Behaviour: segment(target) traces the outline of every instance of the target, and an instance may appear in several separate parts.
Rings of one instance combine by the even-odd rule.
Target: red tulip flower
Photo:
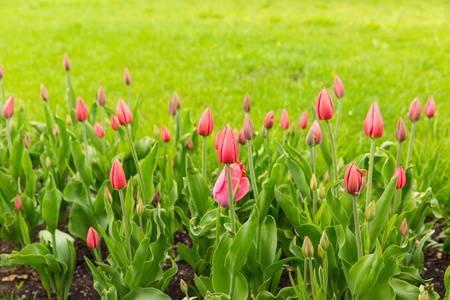
[[[17,193],[15,201],[15,208],[17,211],[21,211],[23,209],[23,205],[21,199]]]
[[[269,111],[264,120],[264,127],[269,130],[270,129],[273,127],[274,121],[274,113],[273,111]]]
[[[230,165],[231,174],[232,188],[233,195],[236,194],[236,190],[239,188],[236,197],[236,202],[243,198],[248,192],[250,186],[249,179],[245,176],[244,165],[239,162]],[[213,191],[213,195],[216,201],[223,207],[228,207],[229,205],[228,183],[227,176],[227,169],[225,165],[219,177],[214,186]]]
[[[124,82],[127,84],[125,85],[130,85],[132,81],[131,75],[128,69],[125,66],[124,71]]]
[[[317,145],[321,143],[322,139],[322,134],[320,126],[317,120],[315,120],[312,125],[311,128],[311,130],[313,131],[315,138],[315,142],[313,142]]]
[[[345,173],[344,180],[345,188],[347,192],[348,193],[352,195],[357,195],[361,192],[362,192],[365,186],[366,180],[365,176],[366,170],[362,170],[358,169],[354,163],[351,163],[348,167]]]
[[[63,64],[65,70],[67,71],[71,69],[71,63],[67,54],[68,53],[64,53]]]
[[[12,95],[6,102],[3,108],[3,114],[4,118],[8,119],[12,117],[13,116],[14,108],[14,95]]]
[[[102,126],[97,122],[95,122],[95,126],[94,127],[95,133],[99,138],[103,138],[105,136],[105,132]]]
[[[435,100],[434,100],[433,96],[430,96],[426,103],[425,108],[425,113],[428,118],[431,118],[435,116],[436,108]]]
[[[232,130],[229,126],[226,126],[223,131],[220,135],[219,139],[217,142],[218,157],[220,163],[229,164],[235,164],[238,160],[238,145],[235,137]]]
[[[88,117],[88,110],[86,105],[81,97],[78,97],[76,105],[76,117],[77,121],[82,122],[86,121]]]
[[[379,107],[377,103],[373,102],[368,112],[364,122],[364,130],[366,135],[371,138],[378,138],[382,136],[383,132],[383,121]]]
[[[189,137],[186,143],[186,146],[187,150],[192,150],[193,146],[194,146],[193,143],[192,139]]]
[[[219,130],[219,131],[216,136],[214,141],[214,145],[216,149],[217,151],[219,146],[219,141],[221,140],[223,132],[223,130]]]
[[[416,121],[420,120],[421,114],[421,108],[420,101],[418,97],[416,97],[411,104],[409,110],[409,115],[408,113],[409,118],[412,122],[416,122]]]
[[[333,102],[331,98],[331,96],[327,89],[324,86],[320,92],[316,100],[316,109],[319,120],[328,120],[332,118],[334,114],[334,107]]]
[[[309,111],[305,110],[300,119],[299,124],[300,128],[305,129],[307,127],[308,123],[308,112]]]
[[[344,86],[338,75],[335,75],[334,82],[334,92],[337,98],[342,98],[344,95]]]
[[[131,123],[132,121],[132,115],[131,111],[125,102],[120,98],[118,101],[116,109],[116,112],[118,120],[121,125],[127,125]]]
[[[171,140],[171,136],[170,132],[166,126],[164,124],[161,129],[161,137],[163,141],[167,143],[168,142]]]
[[[393,177],[398,176],[397,180],[396,189],[401,189],[405,186],[406,180],[406,175],[404,169],[400,165],[396,170],[393,175]]]
[[[110,121],[112,129],[115,131],[119,130],[120,125],[118,119],[113,115],[111,115],[111,117]]]
[[[88,231],[87,237],[86,241],[88,246],[90,249],[94,249],[98,247],[99,243],[99,236],[96,230],[92,227],[90,227]]]
[[[98,102],[100,106],[104,106],[106,103],[106,98],[103,88],[103,86],[100,86],[98,91],[97,98]]]
[[[43,100],[44,101],[48,101],[49,99],[49,94],[47,90],[43,84],[41,82],[40,89],[41,96]]]
[[[288,129],[290,124],[288,113],[286,109],[284,109],[282,113],[281,119],[280,122],[282,128],[284,129]]]
[[[203,113],[200,119],[198,124],[197,133],[201,136],[207,136],[211,135],[212,131],[213,131],[214,125],[212,113],[210,108],[208,107]]]
[[[244,145],[248,144],[247,143],[247,141],[244,136],[244,129],[242,128],[238,136],[238,140],[239,144]]]
[[[121,190],[125,188],[127,184],[125,175],[121,163],[116,159],[113,164],[111,169],[110,176],[110,181],[113,189],[117,190]]]
[[[254,131],[252,123],[248,113],[246,113],[245,116],[243,129],[243,133],[245,140],[252,140],[254,135]]]

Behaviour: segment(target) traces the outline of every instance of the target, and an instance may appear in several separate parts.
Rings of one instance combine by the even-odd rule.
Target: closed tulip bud
[[[155,203],[155,204],[163,202],[162,201],[162,196],[160,190],[158,189],[155,193],[153,200]]]
[[[327,89],[324,86],[320,92],[316,100],[316,109],[317,115],[319,120],[328,120],[332,118],[334,114],[334,107],[333,102],[331,98],[331,96]]]
[[[163,141],[167,143],[168,142],[171,140],[171,136],[170,132],[166,126],[164,124],[161,129],[161,138]]]
[[[335,75],[334,82],[334,92],[337,98],[340,98],[344,96],[344,86],[341,80],[338,75]]]
[[[402,236],[405,236],[408,232],[408,226],[406,218],[404,218],[401,224],[400,229],[399,231]]]
[[[251,104],[249,94],[247,93],[244,100],[243,104],[243,108],[246,113],[250,112],[251,108]]]
[[[125,102],[120,98],[118,101],[116,109],[116,113],[118,120],[121,125],[127,125],[131,123],[132,121],[132,115],[131,111]]]
[[[180,290],[181,290],[183,294],[187,294],[188,292],[188,287],[184,280],[182,278],[180,281]]]
[[[367,222],[371,222],[375,217],[375,211],[376,213],[375,206],[375,201],[372,201],[368,206],[364,214],[365,218]]]
[[[325,174],[324,173],[324,178],[323,179],[325,183],[329,182],[330,176],[329,178],[329,173],[327,170]]]
[[[312,258],[314,255],[314,248],[311,241],[308,236],[305,236],[305,238],[302,247],[302,253],[305,258]]]
[[[169,101],[169,111],[170,115],[175,116],[177,112],[175,104],[173,98],[170,98]]]
[[[322,259],[324,258],[325,252],[323,248],[319,245],[318,248],[318,256]]]
[[[320,241],[320,245],[325,251],[328,250],[328,249],[330,245],[329,239],[326,233],[326,231],[323,231]]]
[[[136,208],[136,212],[139,217],[141,217],[144,213],[144,207],[143,202],[141,196],[138,201],[137,207]]]
[[[45,162],[45,166],[50,169],[52,167],[52,163],[49,157],[46,157]]]
[[[378,138],[382,136],[383,132],[383,121],[379,107],[377,103],[373,102],[366,116],[364,123],[364,130],[366,135],[371,138]]]
[[[15,208],[17,211],[21,211],[23,209],[23,205],[21,200],[18,194],[16,195],[15,204]]]
[[[317,190],[317,180],[315,174],[316,173],[313,173],[310,181],[310,187],[312,191],[313,189],[313,191]]]
[[[208,107],[203,113],[200,119],[198,124],[197,133],[202,136],[207,136],[211,135],[212,131],[213,131],[214,125],[212,113],[210,108]]]
[[[241,130],[238,136],[238,140],[239,144],[244,145],[248,144],[247,143],[247,142],[244,136],[244,129],[241,129]]]
[[[294,136],[296,135],[296,128],[295,124],[292,124],[292,126],[290,126],[288,133],[289,135],[293,137]]]
[[[306,144],[311,147],[312,146],[315,144],[315,138],[313,128],[311,127],[306,137]]]
[[[76,117],[77,121],[82,122],[86,121],[88,117],[88,110],[86,105],[81,97],[79,97],[77,98],[76,109]]]
[[[130,85],[132,81],[131,75],[128,69],[125,66],[124,71],[124,81],[126,85]]]
[[[177,110],[179,110],[181,108],[181,104],[180,99],[176,91],[174,91],[173,98],[174,103]]]
[[[23,100],[21,99],[19,99],[19,110],[20,112],[24,112],[25,110],[25,105]]]
[[[409,113],[408,115],[409,119],[413,122],[419,121],[421,116],[421,108],[420,101],[418,97],[416,97],[411,104],[409,109]]]
[[[116,159],[113,164],[111,169],[110,176],[110,180],[112,188],[116,190],[121,190],[125,188],[127,184],[125,175],[124,171],[120,162]]]
[[[322,200],[323,199],[326,197],[326,193],[325,188],[322,182],[319,185],[319,196]]]
[[[110,121],[112,129],[115,131],[119,130],[120,125],[118,119],[113,115],[111,115]]]
[[[68,53],[64,53],[63,64],[65,70],[68,71],[71,69],[71,63],[67,54]]]
[[[98,102],[100,106],[105,106],[106,102],[106,98],[105,93],[103,87],[104,86],[100,86],[98,91],[97,98]]]
[[[233,133],[237,141],[239,142],[240,134],[240,130],[239,132],[238,128],[235,127],[233,130]],[[243,133],[243,129],[241,129],[242,135]],[[245,141],[245,138],[244,139]]]
[[[94,125],[95,134],[98,136],[96,137],[103,138],[105,136],[105,132],[102,126],[97,122],[95,122],[95,127]]]
[[[4,118],[8,119],[12,117],[13,116],[14,108],[14,95],[12,95],[6,102],[3,107],[3,114]]]
[[[405,186],[406,180],[406,175],[404,170],[401,165],[396,170],[393,175],[393,179],[395,176],[399,176],[397,178],[396,189],[401,189]]]
[[[405,124],[401,117],[399,117],[399,118],[396,129],[395,136],[398,142],[401,143],[406,140],[407,136],[407,132]]]
[[[420,296],[419,300],[427,300],[429,299],[428,292],[426,289]]]
[[[41,82],[40,89],[41,96],[43,100],[44,101],[48,101],[49,99],[49,94],[47,90],[43,84]]]
[[[104,194],[105,198],[106,198],[110,205],[112,205],[112,196],[108,188],[105,185]]]
[[[219,146],[219,142],[221,139],[223,134],[223,130],[219,130],[219,131],[216,136],[214,141],[214,145],[216,149],[217,151]]]
[[[4,69],[1,63],[0,64],[0,78],[1,80],[4,76]]]
[[[339,170],[343,169],[345,167],[345,163],[343,158],[342,157],[339,159],[338,168]]]
[[[153,127],[153,132],[156,139],[159,139],[161,137],[160,132],[160,131],[157,125],[155,124]]]
[[[274,113],[273,111],[269,111],[264,120],[264,128],[268,130],[272,128],[274,124]]]
[[[24,132],[24,136],[23,143],[25,148],[29,148],[31,145],[31,141],[30,137],[27,132]]]
[[[61,134],[60,133],[58,125],[55,123],[53,126],[53,127],[52,131],[54,136],[57,137]]]
[[[238,144],[230,126],[226,126],[223,131],[218,142],[217,146],[219,162],[225,164],[235,164],[238,160],[238,155],[239,151],[238,148]]]
[[[189,137],[187,141],[186,146],[187,150],[192,150],[193,148],[193,142],[191,138]]]
[[[99,243],[99,236],[96,230],[92,227],[90,227],[88,231],[86,242],[87,242],[87,246],[91,249],[94,249],[98,247]]]
[[[365,175],[366,171],[364,170],[359,170],[354,163],[351,163],[348,167],[346,171],[344,177],[344,181],[346,192],[352,195],[358,195],[364,188],[366,181]]]
[[[289,128],[290,124],[288,113],[286,109],[284,109],[282,113],[281,119],[280,122],[282,128],[286,130],[287,129]]]
[[[426,103],[425,108],[425,113],[428,118],[431,118],[435,116],[436,108],[435,100],[434,100],[433,96],[430,96]]]
[[[254,131],[252,123],[248,113],[246,113],[244,123],[243,130],[244,138],[247,140],[252,140],[254,135]]]
[[[317,146],[318,145],[321,143],[322,139],[322,134],[320,126],[317,120],[315,120],[312,124],[311,128],[314,134],[314,142]]]
[[[72,119],[70,115],[66,115],[66,121],[67,125],[72,125]]]
[[[307,127],[308,123],[308,112],[309,111],[305,110],[300,119],[299,124],[300,128],[305,129]]]

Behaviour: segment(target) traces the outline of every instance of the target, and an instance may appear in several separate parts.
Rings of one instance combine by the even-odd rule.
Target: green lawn
[[[402,116],[410,129],[407,113],[410,102],[418,95],[423,107],[430,93],[436,98],[438,126],[433,128],[433,148],[440,143],[448,144],[450,120],[445,114],[450,110],[449,92],[450,56],[450,5],[448,1],[343,1],[147,1],[2,1],[0,5],[0,19],[2,23],[0,38],[0,62],[4,65],[7,95],[14,94],[25,102],[33,117],[43,120],[39,103],[39,83],[44,83],[49,90],[51,106],[64,105],[65,74],[62,64],[63,53],[68,52],[72,62],[72,80],[76,96],[80,95],[91,105],[99,85],[104,85],[109,107],[113,108],[119,96],[126,98],[126,87],[123,83],[123,68],[127,65],[133,77],[132,92],[141,94],[145,100],[140,134],[152,134],[153,124],[173,126],[168,111],[168,100],[175,89],[180,94],[183,111],[190,110],[194,119],[198,119],[206,106],[212,107],[217,129],[230,122],[232,126],[241,127],[243,122],[242,103],[245,93],[250,93],[252,104],[252,119],[258,128],[268,110],[275,110],[278,124],[282,108],[287,108],[292,119],[297,122],[302,112],[308,108],[323,86],[332,89],[334,74],[339,74],[346,88],[342,129],[338,143],[338,157],[343,156],[347,162],[363,151],[368,151],[369,143],[363,132],[363,120],[371,103],[378,100],[385,122],[385,139],[393,140],[397,117]],[[442,156],[443,167],[432,185],[441,200],[450,198],[447,186],[450,152],[447,146]],[[426,121],[423,117],[418,126],[416,155],[422,157]],[[417,163],[423,167],[422,158]]]

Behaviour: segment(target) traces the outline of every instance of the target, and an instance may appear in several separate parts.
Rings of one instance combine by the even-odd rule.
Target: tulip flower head
[[[239,162],[230,165],[232,191],[236,198],[236,202],[243,198],[248,192],[250,187],[249,179],[245,176],[244,165]],[[214,186],[213,191],[213,196],[220,206],[225,208],[229,206],[228,184],[227,173],[227,169],[225,165],[222,171]],[[238,193],[236,192],[239,187]]]
[[[88,110],[86,105],[81,97],[79,97],[77,98],[76,109],[76,117],[77,121],[82,122],[86,121],[88,117]]]
[[[352,195],[357,195],[362,192],[365,186],[366,180],[365,176],[366,170],[362,170],[358,169],[354,163],[351,163],[347,168],[346,173],[345,171],[344,181],[346,192]]]
[[[71,63],[67,54],[68,53],[64,53],[63,64],[65,70],[68,71],[71,69]]]
[[[131,111],[125,102],[120,98],[118,101],[116,109],[116,113],[117,117],[118,120],[121,125],[127,125],[131,123],[132,121],[132,115]]]
[[[15,208],[17,211],[21,211],[23,209],[23,205],[21,199],[17,193],[15,200]]]
[[[105,132],[102,126],[97,122],[95,122],[95,126],[94,127],[95,133],[99,138],[103,138],[105,136]]]
[[[120,125],[118,119],[113,115],[111,115],[110,121],[112,129],[115,131],[119,130]]]
[[[216,136],[214,141],[214,145],[216,149],[217,151],[219,146],[219,142],[221,139],[223,134],[223,130],[219,130],[219,131]]]
[[[49,99],[49,94],[47,90],[43,84],[41,82],[40,89],[41,97],[43,100],[44,101],[48,101]]]
[[[322,133],[320,127],[320,126],[317,120],[315,120],[311,126],[311,127],[306,138],[306,143],[310,146],[316,144],[314,145],[318,145],[321,143],[322,139]]]
[[[288,113],[286,109],[284,109],[282,113],[281,119],[280,122],[282,128],[284,129],[288,129],[290,124]]]
[[[163,141],[167,143],[168,142],[171,140],[171,136],[170,132],[166,126],[164,124],[161,129],[161,138]]]
[[[239,142],[240,134],[240,130],[239,132],[238,128],[234,128],[233,131],[233,133],[237,141]],[[241,131],[243,135],[243,127],[241,130]],[[244,140],[245,140],[245,139],[243,136]]]
[[[219,139],[217,142],[218,157],[220,163],[229,164],[235,164],[238,160],[238,145],[235,137],[230,127],[226,126],[223,131],[220,135]]]
[[[399,176],[397,178],[396,189],[401,189],[405,186],[406,180],[406,175],[404,170],[401,165],[396,170],[393,175],[393,179],[395,176]]]
[[[421,116],[421,108],[420,101],[418,97],[416,97],[411,104],[409,109],[409,113],[408,115],[410,120],[413,122],[419,121]]]
[[[335,75],[334,82],[334,92],[337,98],[342,98],[344,95],[344,86],[341,80],[338,75]]]
[[[239,144],[244,145],[248,144],[247,143],[247,141],[244,136],[244,129],[241,129],[240,133],[238,135],[238,140]]]
[[[193,146],[193,142],[191,138],[189,137],[187,141],[186,146],[187,150],[192,150]]]
[[[87,246],[91,249],[94,249],[98,247],[99,243],[99,236],[96,230],[92,227],[90,227],[88,231],[86,242],[87,242]]]
[[[319,243],[321,247],[325,250],[327,250],[329,248],[330,244],[329,239],[326,233],[326,231],[323,231],[320,241],[320,243]]]
[[[375,205],[375,201],[373,200],[369,205],[366,210],[364,214],[366,221],[369,222],[373,221],[373,220],[375,217],[376,209]]]
[[[137,207],[136,208],[136,212],[139,217],[141,217],[144,213],[144,207],[143,202],[141,196],[138,201]]]
[[[124,81],[126,85],[130,85],[132,81],[131,75],[128,69],[125,66],[124,71]]]
[[[52,131],[54,136],[56,137],[60,135],[60,133],[58,125],[55,123],[53,126],[53,127]]]
[[[180,99],[176,91],[174,91],[173,98],[174,103],[177,110],[179,110],[181,108],[181,104]]]
[[[113,164],[111,169],[110,176],[110,181],[113,189],[117,190],[121,190],[125,188],[127,184],[125,175],[124,171],[120,162],[116,159]]]
[[[212,131],[213,131],[214,125],[212,113],[210,107],[206,108],[201,117],[198,124],[197,133],[202,136],[207,136],[211,135]]]
[[[431,118],[435,116],[436,108],[435,100],[434,100],[433,96],[430,96],[426,103],[425,108],[425,113],[428,118]]]
[[[6,102],[4,106],[3,107],[3,114],[4,118],[8,119],[12,117],[13,116],[14,108],[14,95],[12,95]]]
[[[243,104],[243,108],[246,113],[250,112],[251,108],[251,104],[249,96],[249,94],[247,93],[244,100]]]
[[[158,189],[155,193],[154,198],[153,196],[153,201],[156,205],[157,204],[162,202],[162,195],[160,191],[160,189]]]
[[[407,132],[405,124],[401,117],[399,117],[399,118],[396,129],[395,136],[398,142],[401,143],[407,139]]]
[[[100,106],[105,106],[106,102],[106,98],[105,93],[103,87],[104,86],[100,86],[98,91],[97,98],[98,102]]]
[[[169,111],[170,115],[175,116],[177,112],[174,100],[172,99],[174,98],[170,98],[169,101]]]
[[[316,100],[316,107],[317,115],[319,120],[328,120],[332,118],[334,114],[334,107],[333,102],[331,98],[331,96],[327,89],[324,86],[320,92]]]
[[[107,186],[105,186],[104,193],[104,195],[108,202],[112,205],[112,196]]]
[[[399,231],[402,236],[405,236],[408,232],[409,229],[408,226],[406,218],[404,218],[401,224],[400,229]]]
[[[314,255],[314,248],[310,239],[308,236],[305,236],[302,247],[302,253],[305,258],[312,258]]]
[[[373,102],[366,116],[364,123],[364,130],[366,135],[371,138],[378,138],[382,136],[383,132],[383,121],[379,107],[377,103]]]
[[[272,128],[274,123],[274,113],[273,111],[269,111],[264,120],[264,127],[268,130]]]
[[[300,119],[299,124],[300,128],[305,129],[307,127],[308,123],[308,112],[309,111],[305,110]]]
[[[1,80],[4,76],[4,69],[1,63],[0,64],[0,78]]]
[[[24,132],[24,134],[23,143],[25,148],[29,148],[31,145],[31,141],[30,137],[27,132]]]
[[[254,131],[252,123],[248,113],[246,113],[245,116],[244,124],[243,129],[244,138],[247,140],[252,140],[254,135]]]

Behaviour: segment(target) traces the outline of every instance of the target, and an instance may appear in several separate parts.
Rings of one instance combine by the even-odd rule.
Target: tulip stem
[[[402,142],[399,142],[398,146],[397,157],[396,165],[396,169],[400,166],[401,158]]]
[[[270,176],[271,159],[270,141],[270,130],[267,130],[266,139],[267,145],[268,161],[268,172]]]
[[[367,182],[366,201],[366,208],[367,208],[371,201],[372,182],[373,172],[374,157],[375,149],[375,139],[372,138],[371,141],[370,151],[369,162],[368,181]]]
[[[312,217],[313,221],[314,221],[316,213],[316,209],[317,195],[317,190],[313,190],[312,192],[313,196],[313,219]]]
[[[8,147],[10,155],[11,155],[12,151],[12,143],[11,136],[10,123],[9,119],[5,119],[6,121],[6,125],[7,141]]]
[[[393,211],[391,215],[391,217],[396,213],[398,202],[398,194],[399,190],[397,189],[395,189],[394,196]]]
[[[177,111],[177,118],[178,124],[178,128],[180,139],[181,141],[182,133],[181,117],[181,115],[179,111]]]
[[[128,97],[128,104],[131,110],[133,110],[132,101],[131,88],[131,84],[129,84],[127,85]]]
[[[202,175],[206,182],[206,171],[207,155],[206,140],[206,136],[203,136],[202,159]]]
[[[226,164],[227,172],[227,179],[228,191],[229,207],[230,221],[231,229],[232,233],[235,233],[235,206],[234,199],[233,195],[232,188],[231,171],[230,164]]]
[[[127,250],[128,257],[130,260],[132,259],[131,252],[130,238],[129,233],[128,222],[128,218],[126,210],[124,198],[122,190],[119,190],[119,195],[121,203],[123,217],[122,215],[122,222],[124,223],[125,239]]]
[[[413,122],[412,125],[411,135],[409,147],[408,152],[406,164],[406,166],[405,171],[408,168],[412,153],[413,149],[413,144],[414,136],[415,132],[416,122]]]
[[[306,291],[307,287],[307,272],[308,274],[307,269],[307,259],[308,258],[304,257],[304,286]]]
[[[256,181],[254,168],[252,154],[252,140],[248,140],[247,144],[248,150],[248,160],[250,171],[250,173],[255,200],[257,199],[259,194]]]
[[[287,133],[286,130],[287,132],[286,128],[284,131],[283,129],[283,136],[282,145],[285,146],[285,142]]]
[[[220,233],[220,208],[221,208],[219,204],[217,208],[216,225],[216,247],[217,247],[219,243]]]
[[[342,107],[342,103],[341,98],[338,98],[338,107],[337,120],[335,130],[334,141],[336,144],[338,135],[340,124],[341,115]]]
[[[315,173],[315,163],[314,152],[312,146],[309,146],[310,153],[311,159],[312,174],[313,173]]]
[[[89,160],[88,145],[86,133],[86,127],[84,122],[81,122],[82,126],[82,133],[84,145],[85,151],[85,155],[86,165],[90,166],[89,165]]]
[[[117,147],[118,147],[119,135],[118,129],[116,132],[115,130],[115,141],[114,146]]]
[[[314,300],[315,296],[314,278],[314,275],[312,262],[312,258],[309,258],[310,275],[311,287],[312,299]]]
[[[298,143],[297,147],[297,151],[300,151],[301,147],[301,143],[303,139],[304,129],[301,130],[301,135],[299,140]]]
[[[428,153],[428,144],[430,128],[431,122],[431,118],[428,118],[428,124],[426,137],[425,150],[425,161],[424,163],[428,162],[427,161]]]
[[[101,118],[102,118],[101,120],[102,128],[105,129],[105,107],[103,106],[101,106]]]
[[[359,219],[358,213],[357,202],[357,196],[355,195],[353,195],[353,211],[355,227],[355,233],[357,242],[357,246],[358,260],[362,258],[363,254],[361,239],[361,235]]]
[[[53,253],[54,256],[57,260],[57,253],[56,238],[56,233],[54,230],[52,233],[52,237]]]
[[[75,103],[74,101],[72,88],[70,76],[70,71],[68,70],[66,71],[67,79],[67,88],[69,104],[69,111],[71,115],[73,128],[73,129],[75,133],[76,128],[76,124]]]
[[[333,135],[330,122],[329,120],[326,120],[327,127],[329,132],[330,139],[331,149],[333,168],[334,182],[337,182],[338,180],[338,170],[337,165],[336,150]]]
[[[5,104],[6,100],[4,85],[3,78],[0,78],[0,81],[2,89],[3,104]]]
[[[142,216],[139,216],[140,233],[140,237],[141,241],[143,240],[143,227],[142,220]]]
[[[327,286],[328,282],[327,273],[327,262],[326,264],[327,257],[327,253],[325,249],[324,253],[323,264],[323,268],[324,284],[323,283],[324,289],[324,299],[327,300]]]
[[[139,163],[136,151],[134,145],[131,133],[130,125],[126,125],[126,131],[128,138],[133,157],[138,174],[140,182],[140,185],[142,197],[144,199],[144,203],[147,203],[148,199],[146,196],[145,190],[144,181],[141,169]]]

